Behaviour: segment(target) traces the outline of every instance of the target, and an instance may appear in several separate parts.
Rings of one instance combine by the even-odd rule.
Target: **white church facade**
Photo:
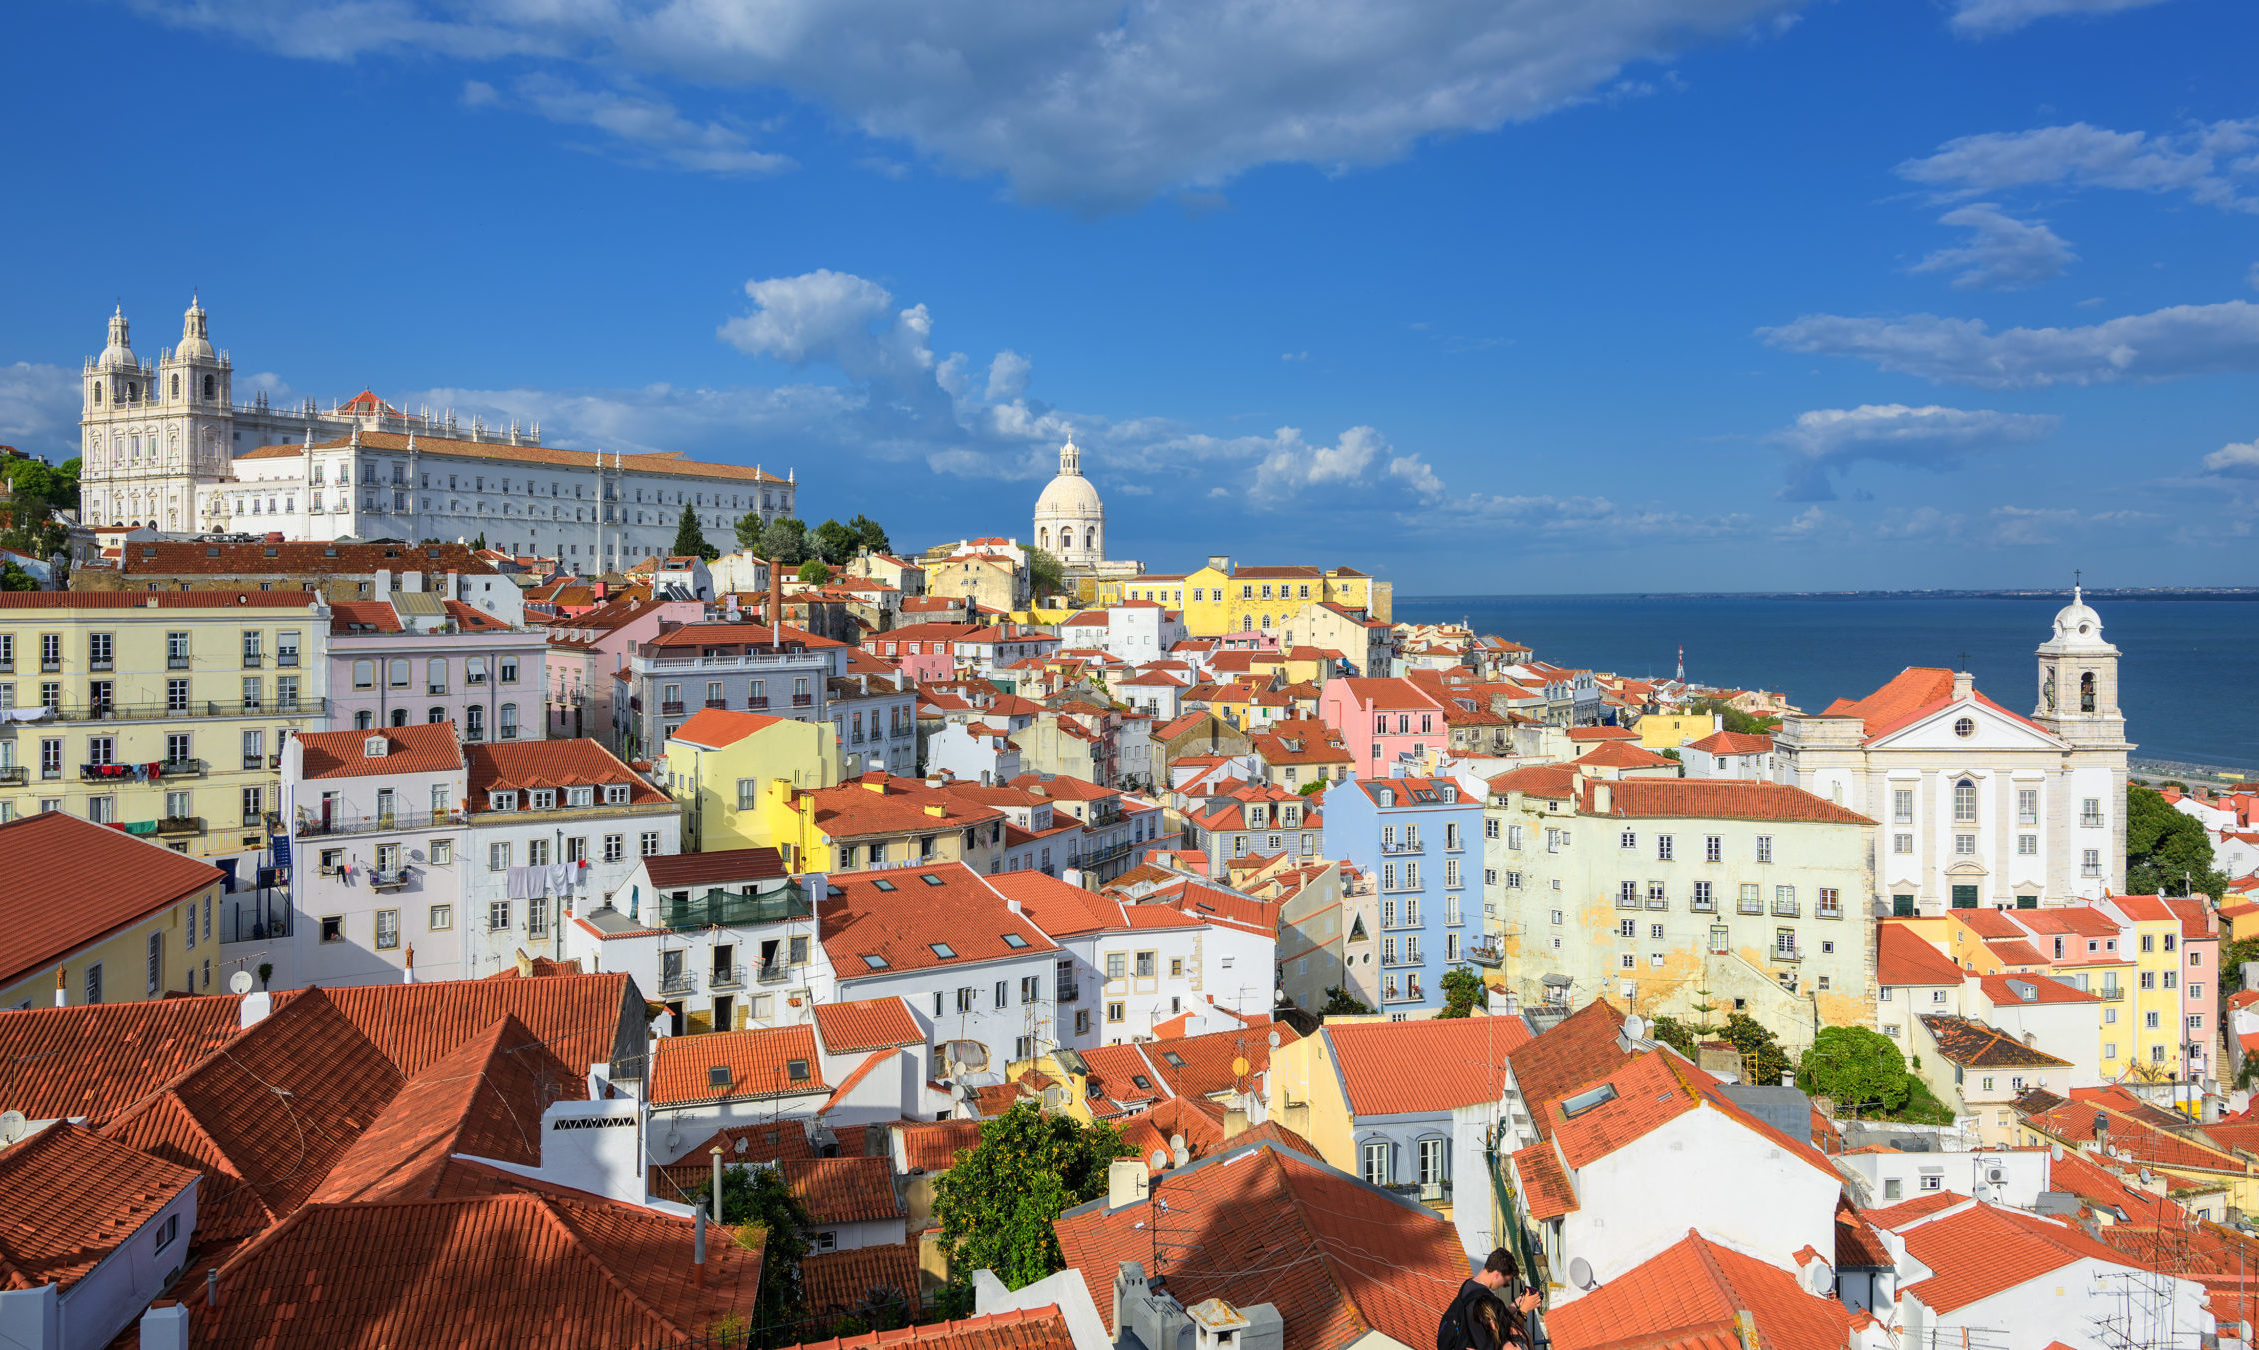
[[[294,407],[233,400],[231,358],[211,345],[204,308],[192,300],[180,344],[149,363],[133,354],[123,311],[112,315],[105,351],[85,364],[82,381],[82,519],[93,525],[145,523],[164,533],[245,532],[320,542],[343,538],[484,539],[499,550],[557,557],[571,570],[590,573],[669,553],[685,506],[699,518],[710,542],[725,543],[740,517],[757,512],[764,522],[796,514],[796,475],[776,476],[759,467],[697,462],[675,453],[619,454],[542,446],[538,427],[497,430],[444,412],[403,413],[369,392],[323,411],[310,400]]]
[[[1142,564],[1132,560],[1109,561],[1106,555],[1106,512],[1097,487],[1081,471],[1082,452],[1070,435],[1059,451],[1059,471],[1040,494],[1034,509],[1032,539],[1036,547],[1058,557],[1066,573],[1105,577],[1128,577],[1142,572]]]
[[[1820,714],[1787,716],[1773,737],[1782,779],[1877,821],[1875,867],[1878,909],[1902,916],[1935,916],[1955,908],[2038,908],[2090,902],[2124,889],[2129,741],[2117,696],[2119,650],[2102,638],[2100,617],[2076,590],[2072,602],[2057,613],[2050,638],[2038,648],[2038,698],[2029,718],[2013,712],[1976,690],[1968,673],[1914,666],[1861,700],[1839,699]]]

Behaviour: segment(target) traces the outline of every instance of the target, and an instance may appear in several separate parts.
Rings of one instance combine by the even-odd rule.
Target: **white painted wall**
[[[1958,1328],[1984,1329],[1983,1344],[2003,1350],[2043,1350],[2050,1345],[2196,1345],[2198,1333],[2212,1325],[2201,1285],[2189,1280],[2145,1274],[2128,1267],[2089,1258],[2080,1260],[1941,1316],[1924,1306],[1916,1294],[1907,1294],[1901,1305],[1906,1344],[1927,1344],[1929,1328],[1950,1328],[1951,1343],[1959,1343]],[[2098,1319],[2114,1318],[2123,1338],[2098,1336]],[[2164,1297],[2124,1299],[2129,1275],[2137,1292],[2154,1289]]]

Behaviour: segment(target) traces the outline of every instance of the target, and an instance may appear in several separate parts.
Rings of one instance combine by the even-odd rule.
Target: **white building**
[[[844,1000],[901,997],[931,1025],[936,1073],[971,1085],[1001,1083],[1007,1062],[1026,1059],[1057,1041],[1057,992],[1064,953],[1017,905],[962,862],[830,875],[830,898],[818,900],[819,930]]]
[[[1053,553],[1069,569],[1095,568],[1104,563],[1105,511],[1099,494],[1092,483],[1081,474],[1079,449],[1069,439],[1059,452],[1059,471],[1038,497],[1033,519],[1035,547]]]
[[[791,879],[774,848],[746,848],[644,857],[608,901],[575,915],[576,943],[601,971],[627,971],[647,997],[667,1007],[667,1035],[802,1024],[836,995],[834,974],[817,936],[813,892],[822,889],[822,875]]]
[[[543,686],[548,656],[548,633],[502,622],[465,603],[422,591],[401,591],[366,601],[338,601],[331,608],[329,651],[330,724],[357,729],[448,722],[469,742],[546,739]]]
[[[1188,636],[1181,610],[1172,610],[1150,600],[1126,600],[1110,607],[1077,613],[1061,624],[1059,632],[1064,647],[1072,649],[1097,648],[1133,665],[1158,661]]]
[[[1685,743],[1679,751],[1686,778],[1724,778],[1763,781],[1774,781],[1772,736],[1719,730],[1707,736]]]
[[[502,551],[557,556],[575,571],[593,572],[668,553],[685,508],[699,518],[709,538],[727,538],[739,517],[756,512],[765,521],[795,515],[796,482],[749,466],[696,463],[673,453],[613,454],[541,446],[538,427],[497,432],[474,421],[466,428],[450,413],[402,413],[368,392],[324,412],[309,401],[293,409],[232,401],[232,359],[210,344],[205,310],[191,302],[180,345],[150,364],[133,355],[122,310],[110,320],[108,345],[83,371],[83,518],[92,523],[147,521],[168,532],[215,530],[278,532],[287,540],[330,540],[343,536],[466,539],[483,534]]]
[[[2117,649],[2102,639],[2100,617],[2076,595],[2055,617],[2051,638],[2038,649],[2038,707],[2030,719],[2017,715],[1976,691],[1968,673],[1913,666],[1860,701],[1839,699],[1819,715],[1788,715],[1774,736],[1780,779],[1880,821],[1876,867],[1878,889],[1896,915],[1937,915],[1949,908],[2014,907],[2023,896],[2044,907],[2072,904],[2123,891],[2125,878],[2127,753],[2124,718],[2117,705]]]

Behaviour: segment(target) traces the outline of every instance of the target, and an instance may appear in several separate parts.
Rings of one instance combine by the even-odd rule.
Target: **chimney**
[[[451,570],[446,573],[446,587],[442,599],[461,599],[463,594],[459,572]]]
[[[56,1007],[67,1007],[66,966],[58,966],[56,974],[54,1002]]]
[[[1748,1309],[1736,1309],[1733,1317],[1735,1334],[1742,1350],[1763,1350],[1765,1342],[1759,1334],[1753,1314]]]
[[[175,1300],[159,1300],[151,1305],[139,1321],[139,1350],[189,1350],[189,1309]]]
[[[710,1198],[714,1222],[718,1224],[722,1221],[723,1191],[723,1174],[724,1152],[720,1146],[710,1149],[711,1160],[711,1175]]]
[[[1595,780],[1590,785],[1593,813],[1605,816],[1612,812],[1612,787],[1608,782]]]
[[[1249,1128],[1248,1113],[1244,1107],[1233,1106],[1226,1109],[1223,1121],[1223,1133],[1225,1138],[1229,1139],[1243,1133]]]
[[[1973,690],[1973,676],[1966,670],[1953,672],[1952,683],[1952,696],[1956,701],[1968,698]]]
[[[403,977],[403,983],[410,984],[415,983],[414,957],[414,945],[408,944],[405,950],[405,961]]]
[[[388,598],[392,590],[392,573],[390,568],[380,568],[375,571],[372,588],[372,599],[381,602]]]
[[[1116,1159],[1109,1164],[1107,1207],[1113,1209],[1142,1202],[1147,1198],[1150,1180],[1146,1164],[1140,1159]]]
[[[707,1254],[707,1214],[704,1206],[695,1211],[694,1224],[694,1245],[693,1270],[694,1286],[700,1288],[705,1287]]]
[[[782,568],[772,566],[770,570],[768,609],[768,622],[772,629],[772,639],[781,643],[781,634],[775,631],[781,627],[783,610],[782,587]]]
[[[243,995],[239,1005],[239,1029],[247,1029],[266,1019],[272,1013],[272,997],[267,991],[261,991]]]
[[[206,1292],[206,1307],[216,1308],[221,1305],[221,1299],[217,1267],[207,1269]]]

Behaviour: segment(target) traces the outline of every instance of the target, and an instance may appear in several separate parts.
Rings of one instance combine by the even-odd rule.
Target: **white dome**
[[[101,367],[107,369],[136,369],[139,363],[130,349],[128,321],[122,316],[122,307],[114,313],[109,323],[108,342],[99,359]]]
[[[2098,613],[2083,601],[2083,588],[2075,588],[2073,601],[2058,612],[2053,621],[2054,642],[2061,646],[2085,646],[2097,648],[2107,647],[2108,643],[2102,636],[2102,622]]]
[[[1053,478],[1040,494],[1035,510],[1038,518],[1061,516],[1077,519],[1103,517],[1103,507],[1099,494],[1090,480],[1079,475],[1062,474]]]
[[[207,318],[198,298],[192,297],[192,303],[184,315],[183,335],[175,354],[178,360],[216,360],[216,353],[208,339]]]

